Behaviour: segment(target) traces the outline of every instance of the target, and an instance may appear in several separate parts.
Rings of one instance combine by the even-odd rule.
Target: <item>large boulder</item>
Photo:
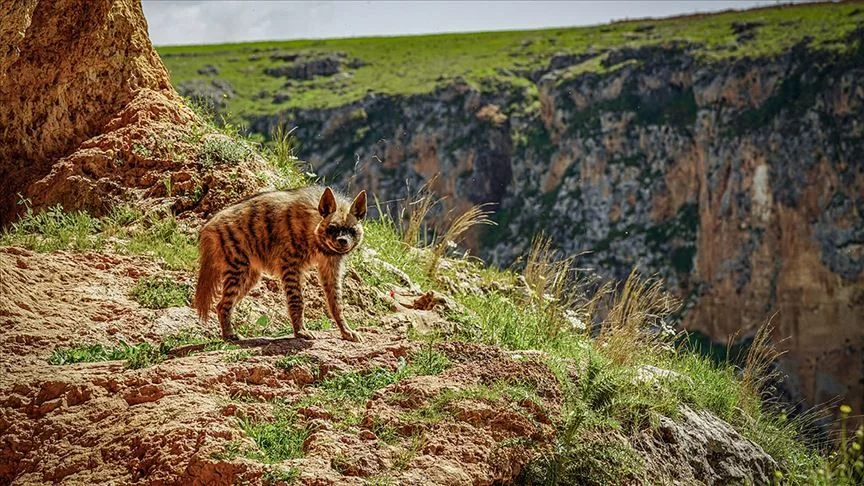
[[[34,209],[60,204],[66,209],[87,209],[99,214],[116,202],[158,198],[187,197],[179,206],[180,210],[199,206],[215,206],[261,187],[252,173],[262,168],[260,159],[235,160],[242,177],[232,176],[233,185],[214,180],[224,171],[209,173],[199,161],[202,135],[207,129],[172,88],[167,71],[150,42],[140,0],[13,0],[0,5],[0,107],[0,178],[5,186],[0,197],[0,226],[15,220],[25,206],[15,203],[25,198]],[[224,190],[212,195],[209,189],[215,185]]]

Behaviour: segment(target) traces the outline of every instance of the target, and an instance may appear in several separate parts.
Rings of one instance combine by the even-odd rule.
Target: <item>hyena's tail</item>
[[[218,240],[212,232],[204,228],[199,235],[199,271],[194,300],[194,305],[201,320],[206,322],[215,294],[220,282],[222,257]]]

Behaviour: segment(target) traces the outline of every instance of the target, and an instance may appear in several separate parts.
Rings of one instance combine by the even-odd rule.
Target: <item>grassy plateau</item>
[[[211,45],[157,46],[157,50],[168,68],[176,87],[187,81],[216,79],[227,81],[235,92],[224,99],[225,111],[236,117],[277,113],[285,110],[335,107],[358,101],[369,93],[400,96],[428,93],[459,78],[481,88],[509,86],[536,89],[529,75],[548,66],[555,55],[586,56],[586,60],[568,68],[568,75],[604,71],[603,54],[616,49],[678,44],[685,46],[699,62],[707,63],[774,56],[806,40],[811,48],[842,51],[851,48],[845,38],[864,21],[863,4],[848,2],[796,5],[672,18],[625,21],[596,26],[537,30],[408,36],[259,42]],[[277,69],[299,61],[292,56],[310,57],[340,54],[344,60],[341,73],[292,80],[267,74],[267,69]],[[216,67],[217,73],[206,75],[208,66]]]

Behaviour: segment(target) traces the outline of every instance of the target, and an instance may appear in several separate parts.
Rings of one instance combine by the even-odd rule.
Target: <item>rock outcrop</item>
[[[174,211],[217,207],[232,197],[261,187],[260,180],[252,172],[263,169],[262,162],[253,158],[231,161],[238,175],[229,179],[225,173],[207,171],[201,164],[204,135],[208,131],[193,112],[186,107],[170,83],[165,67],[151,46],[140,2],[131,0],[66,1],[14,0],[1,6],[0,49],[0,107],[0,178],[5,182],[0,201],[0,226],[10,222],[24,209],[23,200],[35,209],[61,204],[67,210],[86,208],[99,214],[118,202],[168,201]],[[227,184],[228,192],[209,195],[209,187]]]
[[[803,43],[777,55],[721,61],[695,57],[696,46],[682,43],[553,57],[545,69],[524,74],[532,86],[495,85],[481,88],[460,80],[429,94],[409,96],[368,95],[361,101],[337,108],[299,111],[250,118],[251,129],[264,134],[283,119],[294,120],[303,144],[301,156],[315,164],[318,173],[364,186],[385,201],[406,197],[406,185],[416,189],[440,173],[433,187],[448,209],[495,202],[498,226],[467,240],[473,252],[505,266],[528,249],[532,235],[543,230],[568,254],[587,252],[579,261],[608,277],[623,278],[634,266],[647,273],[659,273],[686,302],[685,326],[723,345],[731,337],[745,338],[774,315],[776,342],[787,351],[782,368],[791,375],[787,387],[811,405],[842,396],[860,411],[864,389],[864,166],[862,41],[864,28],[842,41],[853,48],[841,52]],[[738,26],[742,36],[753,30]]]

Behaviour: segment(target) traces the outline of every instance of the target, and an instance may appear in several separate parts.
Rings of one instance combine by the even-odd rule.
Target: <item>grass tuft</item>
[[[679,308],[678,301],[663,290],[660,279],[645,279],[634,271],[627,278],[620,289],[612,295],[612,300],[609,312],[602,324],[597,339],[599,346],[603,348],[605,353],[621,363],[633,359],[633,349],[641,348],[642,353],[648,352],[655,354],[663,353],[660,348],[668,348],[676,333],[667,323],[669,316]]]
[[[278,408],[273,421],[260,421],[243,418],[238,419],[239,425],[243,432],[255,442],[257,450],[246,452],[247,456],[256,460],[267,463],[275,463],[303,457],[303,445],[310,432],[308,428],[299,427],[296,423],[297,419],[295,412],[284,408]]]
[[[290,469],[272,468],[267,470],[262,477],[265,484],[272,484],[281,483],[294,484],[299,478],[300,473],[299,469],[295,467],[288,468]]]
[[[190,285],[177,282],[174,278],[153,276],[141,280],[131,289],[131,296],[144,307],[152,309],[162,309],[170,307],[180,307],[189,305],[191,297],[192,289]]]
[[[114,346],[106,346],[100,343],[88,344],[66,348],[56,348],[46,360],[53,365],[63,365],[86,362],[96,362],[124,360],[127,369],[140,369],[158,364],[166,358],[169,351],[177,347],[194,344],[208,344],[205,351],[234,349],[234,345],[220,341],[209,340],[193,332],[185,331],[163,337],[163,342],[157,345],[149,343],[130,344],[122,342]]]
[[[773,329],[772,323],[775,313],[766,324],[757,329],[747,354],[742,372],[741,383],[753,396],[760,396],[765,389],[767,384],[778,379],[777,372],[772,369],[773,365],[784,353],[777,350],[772,344],[771,337]]]
[[[485,205],[475,205],[470,208],[455,218],[443,234],[433,246],[431,252],[431,257],[427,265],[427,273],[433,278],[437,271],[439,262],[448,248],[457,246],[461,241],[462,236],[471,228],[478,225],[495,225],[496,223],[489,218],[492,212],[484,209]]]
[[[19,246],[41,252],[49,252],[59,250],[88,251],[100,248],[105,240],[98,234],[102,226],[101,221],[83,212],[64,212],[61,206],[58,205],[37,213],[28,207],[23,217],[14,224],[0,236],[0,245]]]
[[[174,217],[170,215],[163,217],[152,214],[142,220],[140,228],[130,228],[127,234],[128,239],[119,245],[119,250],[127,253],[154,256],[161,259],[167,268],[173,270],[193,270],[197,260],[197,247],[195,235],[190,231],[180,226]]]
[[[438,178],[437,173],[418,190],[414,196],[409,196],[400,212],[401,230],[402,242],[409,246],[425,246],[426,242],[426,238],[422,236],[422,230],[432,207],[440,202],[442,198],[437,198],[431,188]]]
[[[138,210],[128,206],[116,206],[105,217],[97,218],[83,211],[64,212],[59,205],[38,213],[29,209],[21,219],[12,225],[0,235],[0,245],[19,246],[39,252],[50,252],[58,250],[83,251],[109,249],[124,253],[146,255],[160,258],[169,270],[190,270],[194,268],[197,258],[197,248],[195,236],[190,230],[181,226],[172,215],[161,216],[153,212],[145,218]]]
[[[294,134],[296,127],[286,131],[285,126],[280,123],[271,133],[271,141],[268,159],[279,175],[279,180],[273,182],[276,190],[288,190],[308,185],[311,173],[305,174],[301,172],[298,166],[300,162],[296,155],[299,148],[299,141]]]
[[[242,163],[253,155],[252,149],[240,140],[225,136],[213,136],[204,138],[199,150],[199,159],[205,167],[212,167],[218,165],[236,165]]]

